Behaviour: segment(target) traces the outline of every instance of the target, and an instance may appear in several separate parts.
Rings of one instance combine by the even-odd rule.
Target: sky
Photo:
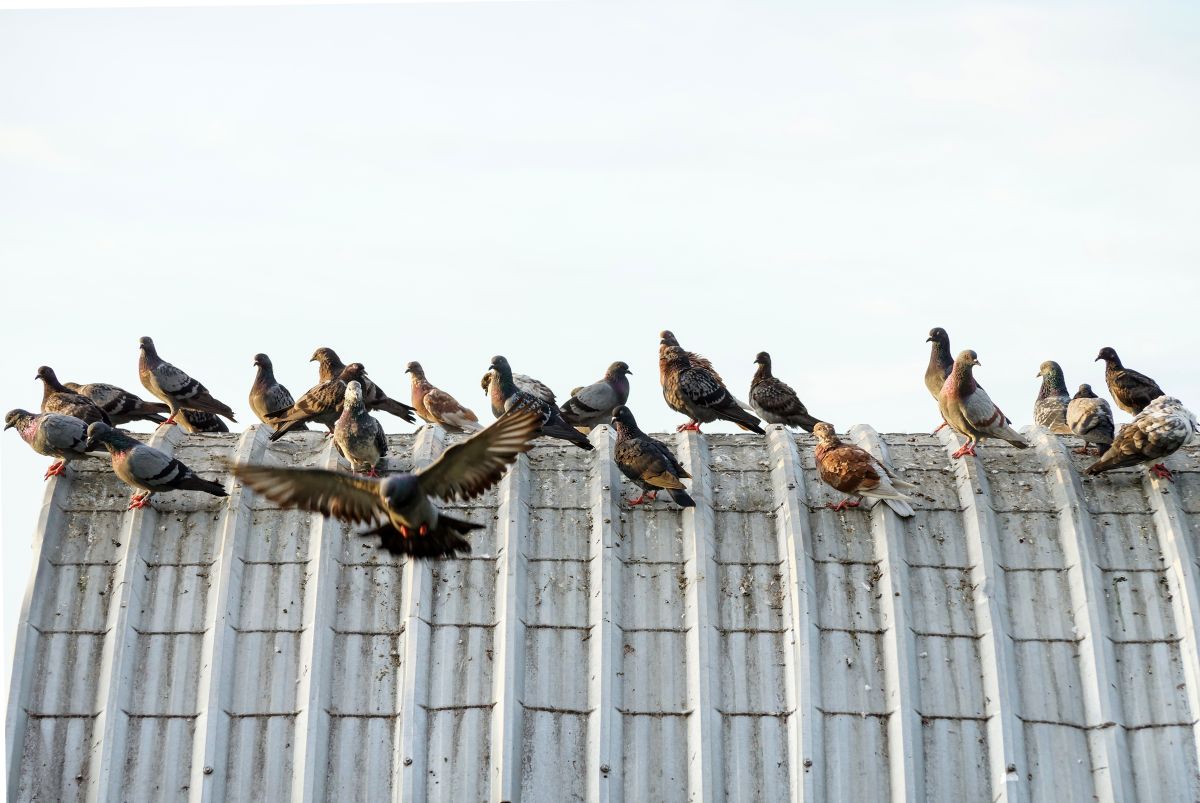
[[[645,430],[670,430],[683,420],[662,402],[656,371],[658,331],[670,327],[685,347],[706,354],[743,398],[761,349],[816,415],[844,429],[865,422],[882,431],[928,431],[940,418],[922,383],[930,327],[946,327],[955,346],[979,352],[978,378],[1018,425],[1029,424],[1042,360],[1061,362],[1069,385],[1104,386],[1097,350],[1107,344],[1195,410],[1200,406],[1195,303],[1200,285],[1200,6],[1184,3],[736,3],[644,2],[409,3],[400,6],[0,11],[0,327],[6,354],[0,379],[4,409],[40,404],[36,367],[47,363],[65,380],[110,382],[137,391],[137,338],[152,335],[163,357],[190,372],[247,421],[253,354],[265,351],[296,396],[316,381],[311,351],[324,344],[361,363],[392,396],[407,398],[406,362],[421,360],[431,380],[490,420],[478,383],[494,353],[565,394],[619,359],[633,367],[631,407]],[[33,556],[29,547],[48,463],[9,430],[0,439],[0,504],[3,524],[1,697],[7,696],[13,637]],[[414,428],[384,415],[389,432]]]

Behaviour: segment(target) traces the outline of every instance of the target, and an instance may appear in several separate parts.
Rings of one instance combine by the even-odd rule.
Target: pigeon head
[[[5,430],[12,428],[23,428],[27,421],[35,416],[28,411],[18,408],[8,411],[5,417]]]
[[[344,399],[348,408],[353,409],[361,408],[363,393],[362,386],[359,381],[352,379],[347,384]]]
[[[1040,366],[1036,377],[1048,377],[1063,376],[1062,370],[1058,363],[1054,361],[1045,361]]]
[[[769,366],[771,365],[771,358],[768,352],[762,351],[755,356],[754,364]]]
[[[932,342],[945,347],[949,347],[949,338],[947,333],[942,327],[935,327],[930,330],[926,342]]]
[[[606,372],[606,378],[612,378],[633,374],[627,363],[620,361],[616,361],[609,366]]]
[[[353,380],[361,381],[366,377],[367,373],[364,366],[360,363],[355,362],[345,367],[339,374],[338,379],[347,383]]]
[[[489,369],[495,372],[498,377],[503,381],[512,382],[512,371],[508,361],[504,356],[496,355],[490,361]]]
[[[94,451],[99,444],[110,448],[114,436],[118,434],[116,430],[110,426],[101,422],[95,422],[88,426],[87,435],[87,451]]]
[[[627,406],[621,405],[614,409],[612,415],[612,422],[614,426],[624,426],[633,429],[637,428],[636,421],[631,411]]]
[[[35,380],[41,380],[50,385],[58,385],[59,383],[53,369],[48,366],[43,365],[38,368],[35,376]]]
[[[272,369],[272,364],[270,358],[264,353],[259,353],[254,356],[253,365],[268,370]]]
[[[149,336],[144,336],[139,339],[139,348],[143,351],[149,354],[155,354],[156,350],[154,342]]]
[[[959,353],[955,360],[955,364],[968,367],[981,366],[981,362],[978,360],[978,356],[975,351],[968,349]]]
[[[1082,398],[1098,398],[1094,392],[1090,384],[1080,384],[1077,392],[1073,398],[1079,399]]]
[[[310,358],[310,362],[318,362],[324,364],[340,364],[340,359],[334,350],[328,347],[320,347],[315,350]]]
[[[1121,362],[1115,350],[1111,347],[1103,347],[1100,351],[1095,361],[1104,360],[1107,365],[1118,368],[1121,367]]]
[[[382,483],[382,494],[388,506],[394,510],[403,509],[418,500],[420,495],[420,489],[417,477],[411,474],[398,474],[387,477]]]
[[[681,365],[683,368],[690,364],[690,359],[687,352],[677,345],[664,345],[660,347],[660,361],[670,364]]]
[[[674,334],[669,330],[664,330],[660,332],[660,345],[665,346],[680,346]]]
[[[409,373],[413,375],[414,379],[424,379],[425,375],[422,367],[420,363],[416,361],[411,361],[406,365],[405,373]]]
[[[838,441],[837,435],[833,426],[826,422],[818,422],[813,429],[813,435],[817,438],[820,443],[825,444]]]

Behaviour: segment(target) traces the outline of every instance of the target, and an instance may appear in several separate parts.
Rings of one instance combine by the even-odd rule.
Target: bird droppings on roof
[[[49,483],[36,537],[39,557],[21,621],[8,717],[10,799],[60,800],[145,798],[415,800],[993,800],[1200,800],[1200,544],[1200,447],[1187,447],[1169,459],[1175,483],[1132,469],[1084,478],[1078,440],[1027,431],[1027,451],[988,443],[975,459],[953,460],[954,435],[879,434],[858,426],[845,439],[890,462],[915,485],[913,519],[899,519],[882,506],[836,512],[824,506],[843,497],[817,478],[812,438],[770,427],[767,436],[661,434],[690,475],[695,507],[683,511],[664,500],[632,508],[620,501],[639,492],[619,473],[608,428],[592,432],[593,452],[544,439],[480,500],[451,508],[484,525],[469,557],[415,562],[388,555],[332,519],[276,507],[230,481],[222,461],[330,467],[338,461],[330,441],[312,431],[273,444],[262,427],[237,435],[192,435],[167,427],[150,437],[198,473],[226,483],[228,500],[185,491],[161,494],[148,509],[125,511],[127,490],[101,460],[80,460]],[[426,428],[416,435],[389,435],[389,470],[431,461],[446,444],[441,430]]]

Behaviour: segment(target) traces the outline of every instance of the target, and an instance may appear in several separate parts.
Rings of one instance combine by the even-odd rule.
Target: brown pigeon
[[[917,487],[901,479],[885,464],[860,447],[840,441],[830,423],[818,422],[812,430],[818,440],[815,456],[821,479],[836,490],[858,497],[852,501],[847,498],[836,504],[829,502],[828,507],[840,511],[848,507],[858,507],[863,497],[880,498],[901,517],[911,517],[916,514],[910,505],[911,499],[897,489],[911,490]]]
[[[139,342],[140,353],[139,362],[139,376],[144,387],[170,407],[171,415],[163,424],[170,425],[175,423],[175,416],[183,409],[220,415],[236,423],[233,411],[229,406],[215,399],[203,385],[175,366],[162,360],[151,337],[142,337]]]
[[[666,490],[680,507],[695,507],[695,502],[686,491],[681,479],[689,479],[690,475],[683,467],[667,445],[641,431],[628,407],[621,405],[613,413],[611,421],[618,438],[614,451],[614,459],[622,473],[644,491],[637,499],[627,500],[629,505],[635,506],[656,498],[659,490]]]
[[[169,406],[158,402],[149,402],[119,387],[105,383],[95,383],[81,384],[68,382],[63,385],[74,392],[88,397],[107,414],[112,424],[118,426],[141,420],[162,424],[167,419],[162,415],[170,412]]]
[[[1070,399],[1062,369],[1056,361],[1046,361],[1041,364],[1037,376],[1043,379],[1034,407],[1034,422],[1055,434],[1071,434],[1072,430],[1067,422],[1067,409]]]
[[[250,406],[255,415],[264,423],[270,425],[267,415],[288,409],[295,401],[289,390],[277,381],[273,372],[273,365],[268,355],[259,352],[254,358],[253,365],[258,369],[249,394]],[[308,430],[307,425],[299,424],[292,430]]]
[[[1099,460],[1085,469],[1087,474],[1094,475],[1113,469],[1147,464],[1155,476],[1173,480],[1173,475],[1161,461],[1187,443],[1197,430],[1197,419],[1177,398],[1162,395],[1139,412],[1131,423],[1123,425],[1108,449]]]
[[[987,438],[1002,439],[1019,448],[1028,448],[1028,443],[1007,422],[1006,416],[975,381],[973,375],[973,368],[981,364],[975,351],[965,350],[958,355],[948,378],[939,397],[939,406],[944,419],[951,428],[969,440],[953,454],[954,458],[976,454],[975,446]]]
[[[451,395],[433,385],[428,380],[420,363],[413,361],[408,363],[405,371],[411,375],[412,391],[411,403],[419,417],[428,423],[441,426],[447,431],[455,433],[468,432],[476,432],[482,428],[475,413],[462,405]]]
[[[40,366],[34,378],[39,379],[45,384],[41,406],[41,413],[55,413],[72,416],[89,424],[94,422],[111,423],[110,418],[94,401],[85,395],[74,392],[59,382],[54,371],[49,366]]]
[[[773,376],[771,356],[764,351],[757,354],[755,362],[758,366],[750,387],[749,400],[758,416],[769,423],[801,428],[811,433],[818,420],[809,414],[805,406],[799,399],[796,393],[790,386]]]
[[[733,397],[715,372],[692,360],[687,352],[673,342],[677,342],[668,330],[662,334],[659,353],[660,381],[665,401],[672,409],[689,417],[689,423],[679,426],[677,431],[691,430],[700,432],[700,424],[720,419],[730,421],[745,429],[765,435],[758,418],[744,410],[737,400]]]
[[[1095,361],[1103,360],[1106,364],[1105,377],[1111,395],[1121,409],[1135,415],[1141,412],[1153,401],[1165,393],[1152,378],[1131,369],[1124,368],[1119,357],[1113,348],[1105,347],[1099,353]]]
[[[412,407],[389,397],[381,388],[370,379],[362,381],[364,392],[364,402],[369,410],[382,410],[411,423],[415,422],[414,411]],[[340,376],[346,366],[332,349],[327,347],[321,347],[315,350],[310,360],[319,362],[319,378],[322,383],[328,382]]]
[[[320,383],[307,391],[291,407],[268,415],[268,423],[276,429],[269,439],[274,442],[296,428],[298,424],[308,422],[323,424],[332,432],[340,413],[346,389],[346,383],[353,380],[362,381],[366,374],[365,370],[360,363],[353,363],[343,369],[337,378]]]
[[[1071,431],[1085,442],[1083,448],[1075,450],[1077,454],[1088,454],[1088,444],[1096,444],[1098,448],[1096,454],[1101,455],[1110,447],[1114,439],[1114,423],[1112,411],[1107,401],[1096,396],[1089,384],[1082,384],[1067,408],[1067,421]]]

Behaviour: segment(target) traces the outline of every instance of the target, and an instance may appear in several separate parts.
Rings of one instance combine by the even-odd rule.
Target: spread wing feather
[[[540,418],[536,413],[522,410],[507,414],[473,436],[449,448],[433,463],[417,473],[422,490],[429,495],[443,499],[457,499],[468,500],[478,496],[499,481],[508,465],[521,453],[529,450],[540,425]]]

